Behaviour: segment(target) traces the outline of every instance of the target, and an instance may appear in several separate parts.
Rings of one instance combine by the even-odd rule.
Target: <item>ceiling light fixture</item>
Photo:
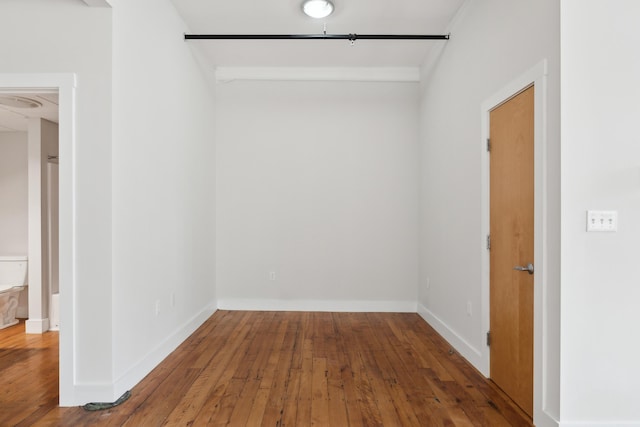
[[[303,2],[302,8],[304,13],[309,16],[316,19],[321,19],[326,17],[330,15],[334,10],[334,6],[332,2],[327,0],[307,0]]]

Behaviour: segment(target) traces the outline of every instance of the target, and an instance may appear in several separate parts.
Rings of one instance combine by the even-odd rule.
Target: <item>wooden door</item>
[[[515,270],[519,267],[525,268],[534,264],[534,88],[533,85],[490,112],[490,234],[491,238],[490,257],[490,373],[491,379],[511,397],[529,416],[533,416],[533,268],[528,271]]]

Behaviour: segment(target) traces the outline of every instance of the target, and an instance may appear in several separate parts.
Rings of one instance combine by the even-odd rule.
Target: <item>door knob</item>
[[[519,271],[525,271],[532,275],[534,274],[534,268],[533,264],[530,263],[526,266],[516,266],[512,269]]]

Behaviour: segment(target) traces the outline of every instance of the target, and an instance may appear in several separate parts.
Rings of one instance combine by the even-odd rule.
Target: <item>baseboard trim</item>
[[[483,353],[475,347],[469,343],[433,313],[421,304],[418,304],[418,314],[444,338],[451,346],[480,372],[485,376],[490,375],[485,368],[486,364],[484,360]]]
[[[114,397],[113,384],[109,383],[78,383],[74,385],[73,396],[73,402],[69,404],[65,404],[64,402],[60,402],[60,406],[64,406],[68,407],[82,405],[92,402],[112,402],[118,399]]]
[[[608,422],[576,421],[569,421],[565,422],[561,422],[558,427],[640,427],[640,421],[612,421]]]
[[[534,407],[534,423],[536,427],[559,427],[560,425],[559,421],[551,415],[543,410],[537,412]]]
[[[49,318],[43,319],[30,319],[26,320],[25,325],[25,332],[28,334],[41,334],[49,330]]]
[[[218,309],[225,310],[260,311],[308,311],[331,312],[393,312],[416,313],[418,304],[414,301],[361,301],[339,300],[286,300],[264,299],[242,299],[228,298],[228,299],[218,299]]]
[[[112,390],[112,399],[107,401],[114,401],[125,392],[137,384],[157,366],[172,352],[181,344],[216,311],[216,303],[215,301],[208,305],[186,322],[157,346],[153,349],[136,364],[129,369],[114,382]]]

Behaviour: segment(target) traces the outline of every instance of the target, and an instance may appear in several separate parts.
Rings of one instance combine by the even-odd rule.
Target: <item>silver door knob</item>
[[[519,271],[525,271],[532,275],[534,274],[534,268],[533,264],[530,263],[526,266],[516,266],[512,269]]]

